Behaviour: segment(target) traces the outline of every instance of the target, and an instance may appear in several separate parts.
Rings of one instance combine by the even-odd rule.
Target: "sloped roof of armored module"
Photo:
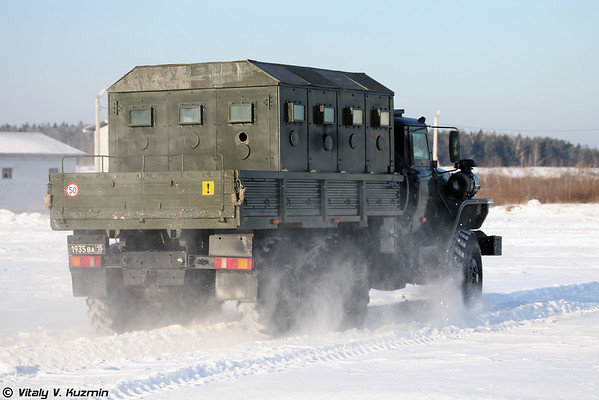
[[[109,92],[123,92],[156,91],[213,88],[232,88],[279,85],[284,84],[319,88],[361,91],[385,94],[393,94],[393,92],[364,73],[354,73],[307,67],[267,63],[250,60],[242,61],[147,66],[137,66],[109,88]]]

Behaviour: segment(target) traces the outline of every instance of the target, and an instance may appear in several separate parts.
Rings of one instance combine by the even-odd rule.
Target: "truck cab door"
[[[412,220],[412,233],[421,232],[424,239],[430,234],[427,229],[430,224],[433,215],[429,208],[435,189],[435,184],[433,162],[428,140],[428,131],[426,126],[404,126],[405,143],[406,147],[404,150],[409,160],[410,168],[413,174],[411,179],[415,181],[413,186],[417,194],[414,214]]]
[[[396,171],[413,168],[419,169],[426,169],[431,171],[433,166],[432,157],[428,141],[428,134],[426,126],[404,125],[400,125],[396,124],[394,128],[395,134],[394,140],[395,144],[395,159]]]
[[[407,126],[395,124],[394,129],[394,147],[395,171],[399,172],[410,168],[411,164],[411,160],[409,152],[410,145],[409,144],[409,129]]]

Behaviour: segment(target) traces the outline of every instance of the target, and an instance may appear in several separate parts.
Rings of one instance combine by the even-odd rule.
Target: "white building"
[[[95,139],[95,146],[94,155],[96,156],[100,155],[105,156],[109,156],[108,124],[108,121],[109,120],[105,119],[99,122],[100,128],[97,137],[97,144]],[[95,162],[94,169],[87,169],[86,172],[108,172],[108,161],[106,158],[103,163],[101,158],[97,156],[94,160]],[[92,135],[95,133],[96,125],[89,125],[83,128],[83,133],[91,133]]]
[[[44,197],[50,173],[65,172],[75,172],[77,159],[73,158],[62,158],[66,156],[76,156],[85,155],[84,152],[63,143],[38,132],[0,132],[0,209],[6,209],[16,212],[38,212],[43,211]]]

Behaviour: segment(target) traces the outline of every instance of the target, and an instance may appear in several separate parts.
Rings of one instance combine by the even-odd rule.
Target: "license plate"
[[[68,251],[69,249],[69,255],[94,255],[105,254],[105,244],[69,244]]]

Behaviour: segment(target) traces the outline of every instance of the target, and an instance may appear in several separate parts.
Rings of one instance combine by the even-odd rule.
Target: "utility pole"
[[[433,129],[433,159],[434,161],[438,161],[438,155],[437,157],[438,151],[437,152],[438,147],[438,133],[437,129],[438,123],[438,117],[439,117],[441,113],[440,109],[436,114],[434,118]]]
[[[94,143],[94,167],[96,172],[103,172],[100,170],[102,165],[101,160],[98,156],[100,151],[100,98],[106,93],[106,89],[102,89],[95,99],[95,120]]]

